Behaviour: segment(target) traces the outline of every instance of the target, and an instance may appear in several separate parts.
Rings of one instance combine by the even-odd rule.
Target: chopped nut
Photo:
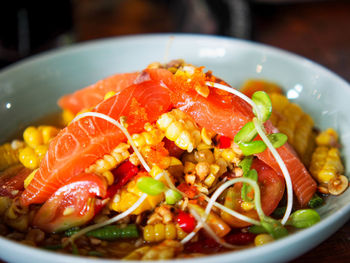
[[[205,179],[205,178],[210,172],[210,167],[209,163],[205,162],[201,162],[197,163],[195,168],[197,176],[198,176],[201,181]]]
[[[331,179],[328,184],[328,189],[330,194],[335,195],[339,195],[345,191],[348,188],[349,184],[347,177],[343,176],[345,175],[341,175]]]

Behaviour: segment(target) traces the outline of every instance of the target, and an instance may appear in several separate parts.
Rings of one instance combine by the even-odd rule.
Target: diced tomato
[[[187,233],[191,233],[194,229],[196,225],[196,222],[193,216],[188,213],[181,211],[180,211],[176,219],[177,222],[180,228]]]
[[[187,195],[188,198],[194,198],[198,193],[198,191],[196,187],[188,185],[188,184],[184,182],[182,183],[177,187],[178,189],[179,190]]]
[[[183,154],[184,150],[178,147],[174,142],[170,140],[165,137],[163,140],[164,144],[164,146],[168,151],[170,156],[172,156],[178,158]]]
[[[62,231],[75,226],[79,226],[85,224],[93,218],[95,214],[95,201],[96,196],[106,197],[107,184],[104,178],[93,174],[85,174],[85,173],[75,177],[64,186],[58,189],[43,205],[36,214],[33,221],[33,225],[48,232],[55,232]]]
[[[253,163],[251,168],[256,170],[258,173],[258,183],[260,187],[261,193],[261,203],[263,211],[267,215],[271,214],[275,209],[282,198],[284,193],[285,186],[284,179],[279,176],[274,170],[263,162],[258,159],[254,159]],[[246,211],[241,207],[242,200],[241,197],[241,190],[242,184],[238,183],[233,186],[233,194],[231,203],[233,207],[228,207],[242,214],[251,218],[258,219],[258,216],[255,209],[253,209]],[[242,221],[226,213],[221,212],[221,216],[223,220],[231,226],[239,228],[251,225],[244,221]]]
[[[5,196],[14,197],[21,193],[24,189],[24,181],[27,177],[27,176],[33,171],[20,165],[18,166],[10,167],[1,174],[0,179],[0,196]]]
[[[107,193],[107,197],[113,197],[117,191],[139,172],[139,168],[131,163],[130,161],[125,161],[115,169],[112,172],[114,176],[115,180],[115,184],[114,184],[108,188]]]

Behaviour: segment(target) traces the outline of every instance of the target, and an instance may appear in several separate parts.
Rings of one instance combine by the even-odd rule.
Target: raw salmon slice
[[[135,73],[116,74],[99,81],[94,84],[79,90],[71,94],[64,95],[59,99],[58,104],[61,108],[68,110],[75,114],[79,112],[84,109],[88,109],[94,107],[104,99],[105,94],[111,91],[118,92],[129,86],[133,84],[139,73],[135,72]]]
[[[122,132],[114,125],[101,118],[91,117],[86,117],[72,123],[61,131],[52,141],[49,146],[49,149],[32,181],[21,196],[21,200],[24,205],[28,205],[34,203],[43,203],[58,189],[75,176],[80,174],[89,166],[106,154],[111,152],[119,143],[126,140]],[[170,106],[169,90],[158,81],[148,81],[130,86],[111,98],[100,103],[93,111],[105,114],[117,120],[122,116],[127,116],[128,128],[129,133],[133,133],[140,132],[146,122],[154,122],[160,115],[168,110]]]
[[[148,69],[144,71],[149,74],[151,79],[156,80],[160,80],[172,90],[172,101],[175,107],[180,109],[187,113],[201,126],[233,139],[236,134],[247,122],[251,121],[254,116],[250,105],[237,96],[211,88],[209,96],[205,98],[197,93],[194,89],[186,89],[179,84],[172,73],[163,69]],[[290,146],[286,145],[279,148],[278,151],[285,163],[291,177],[294,192],[298,199],[301,205],[306,205],[316,190],[316,184],[305,167],[295,154],[294,150]],[[257,156],[276,171],[279,175],[283,176],[277,162],[271,154],[269,150],[267,150]],[[269,121],[268,131],[275,129]]]

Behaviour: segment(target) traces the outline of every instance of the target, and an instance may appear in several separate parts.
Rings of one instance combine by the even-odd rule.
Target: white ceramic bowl
[[[24,127],[36,119],[58,110],[56,102],[61,95],[71,92],[117,72],[128,72],[142,69],[151,62],[158,61],[163,62],[173,59],[182,58],[192,64],[204,66],[237,88],[246,78],[261,78],[277,82],[285,88],[289,98],[301,105],[306,112],[312,115],[319,128],[333,127],[338,131],[343,145],[342,152],[346,165],[350,164],[350,121],[349,108],[350,86],[344,80],[321,66],[301,57],[271,47],[230,38],[196,35],[142,35],[89,42],[48,52],[44,54],[27,59],[0,72],[0,117],[2,121],[0,132],[3,141],[20,128]],[[293,259],[319,244],[344,224],[350,217],[350,190],[336,198],[329,198],[325,206],[318,210],[323,220],[314,226],[267,245],[250,249],[183,261],[207,263],[212,262],[279,262]],[[116,262],[109,260],[101,260],[65,255],[32,248],[0,237],[0,258],[10,262],[69,262],[73,263],[88,262]]]

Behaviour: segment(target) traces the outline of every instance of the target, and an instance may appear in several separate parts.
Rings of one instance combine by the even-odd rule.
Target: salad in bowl
[[[43,122],[24,127],[22,135],[1,145],[0,209],[1,215],[1,234],[19,243],[58,253],[106,259],[142,260],[189,259],[239,253],[275,242],[279,243],[303,232],[297,229],[315,228],[322,223],[322,211],[329,198],[336,201],[349,186],[340,152],[341,146],[337,127],[328,126],[320,128],[304,108],[291,100],[291,93],[284,92],[282,87],[269,79],[247,78],[240,87],[232,87],[227,80],[218,77],[215,72],[201,65],[195,65],[178,58],[165,63],[153,62],[138,71],[114,74],[86,87],[60,97],[57,102],[61,109],[56,122],[52,124]]]

